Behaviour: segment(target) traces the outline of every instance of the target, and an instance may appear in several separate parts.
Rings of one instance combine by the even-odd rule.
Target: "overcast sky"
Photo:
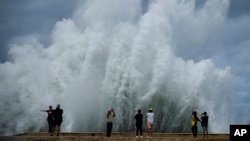
[[[79,0],[68,1],[68,0],[20,0],[1,0],[0,3],[0,49],[1,47],[0,54],[0,62],[6,61],[7,57],[8,44],[13,40],[18,37],[33,35],[39,36],[40,40],[45,44],[49,42],[48,36],[57,21],[61,20],[63,18],[67,18],[71,16]],[[231,3],[228,15],[229,18],[236,19],[246,15],[250,15],[250,0],[231,0]],[[202,4],[206,0],[198,0],[196,4]],[[246,36],[242,38],[249,38],[250,36]]]
[[[0,3],[0,48],[1,46],[0,55],[0,62],[6,61],[6,56],[8,44],[13,40],[18,37],[28,36],[31,35],[35,35],[39,36],[42,42],[47,43],[48,38],[47,37],[50,33],[56,22],[61,20],[61,19],[70,17],[73,11],[76,6],[78,0],[69,1],[67,0],[22,0],[1,0]]]
[[[239,83],[237,85],[238,93],[241,93],[244,98],[240,99],[242,106],[250,106],[250,98],[249,94],[250,90],[249,86],[250,82],[250,59],[249,55],[250,47],[250,0],[231,0],[231,4],[229,8],[227,22],[226,26],[219,31],[217,36],[216,36],[206,43],[204,48],[196,53],[192,56],[186,56],[180,53],[184,58],[197,60],[205,58],[212,58],[217,66],[219,67],[232,66],[232,71]],[[0,62],[2,63],[8,60],[8,45],[20,37],[23,37],[33,35],[37,36],[44,45],[49,44],[49,37],[52,30],[57,21],[71,17],[79,0],[0,0]],[[201,5],[206,0],[198,0],[196,4]],[[216,46],[211,52],[209,46],[214,45]],[[217,42],[219,38],[222,42]],[[230,35],[224,36],[226,34]]]

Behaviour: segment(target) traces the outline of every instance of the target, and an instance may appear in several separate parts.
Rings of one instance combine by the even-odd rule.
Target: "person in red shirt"
[[[49,106],[49,110],[40,110],[43,112],[47,112],[48,114],[47,120],[49,127],[49,131],[51,135],[52,136],[53,136],[53,132],[54,122],[54,109],[53,111],[52,106]]]

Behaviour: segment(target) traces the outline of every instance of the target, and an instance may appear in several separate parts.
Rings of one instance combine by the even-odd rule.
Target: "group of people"
[[[198,137],[197,136],[198,130],[198,122],[201,122],[201,126],[203,130],[203,137],[207,137],[208,139],[208,117],[207,112],[202,113],[201,116],[201,121],[197,116],[197,112],[195,111],[193,111],[191,116],[192,132],[194,138]]]
[[[142,138],[142,134],[143,118],[143,114],[141,113],[141,109],[138,109],[137,113],[134,118],[135,118],[136,132],[136,138],[138,138],[140,133],[140,135],[141,139]],[[148,135],[150,138],[153,134],[153,128],[154,116],[153,109],[151,108],[149,108],[147,115],[146,113],[147,121],[147,129]],[[106,136],[109,137],[111,136],[112,129],[112,125],[114,117],[115,117],[115,113],[114,109],[110,109],[109,111],[108,109],[107,116],[107,131]]]
[[[49,110],[40,110],[43,112],[47,112],[48,114],[47,121],[49,126],[49,130],[50,136],[53,136],[53,134],[57,127],[57,136],[59,136],[60,132],[61,124],[63,121],[63,116],[62,118],[63,111],[60,107],[60,103],[59,105],[58,103],[56,109],[52,109],[52,106],[49,106]]]
[[[152,137],[153,133],[153,129],[154,115],[153,110],[154,109],[150,108],[149,107],[148,112],[146,115],[147,121],[147,132],[149,137]],[[135,115],[136,127],[136,137],[137,139],[140,131],[140,137],[142,137],[142,133],[143,119],[143,114],[141,113],[141,109],[138,109],[138,113]]]
[[[62,117],[63,111],[60,107],[60,104],[58,104],[56,108],[57,109],[52,109],[52,106],[49,106],[49,110],[40,110],[48,113],[47,121],[48,121],[50,135],[53,136],[54,130],[55,132],[56,126],[58,129],[57,136],[59,136],[61,124],[63,122],[63,118]],[[201,126],[203,130],[203,135],[204,137],[208,137],[208,116],[206,112],[202,113],[201,116],[201,121],[197,116],[197,112],[195,111],[193,111],[191,117],[192,133],[194,138],[198,137],[197,136],[198,130],[198,122],[201,122]],[[142,137],[143,116],[143,115],[140,108],[139,110],[138,108],[137,113],[134,118],[135,119],[136,131],[136,138],[141,137]],[[153,133],[153,129],[154,117],[153,108],[149,108],[147,114],[146,113],[147,123],[147,132],[149,137],[152,137]],[[108,111],[106,116],[107,120],[107,129],[106,136],[109,137],[111,136],[112,129],[113,123],[113,119],[114,119],[116,115],[114,110],[113,108],[109,110]]]
[[[201,122],[201,126],[203,130],[203,137],[208,137],[208,117],[207,112],[202,113],[201,116],[201,121],[197,116],[197,112],[195,111],[193,111],[191,117],[192,133],[194,138],[198,137],[197,136],[198,130],[198,122]],[[134,118],[135,118],[136,132],[136,138],[138,138],[140,133],[140,137],[142,137],[143,116],[141,109],[138,109],[137,113]],[[152,137],[153,133],[153,128],[154,116],[153,109],[149,107],[148,112],[146,115],[147,121],[147,132],[149,137]],[[112,123],[115,116],[115,113],[113,109],[109,110],[108,109],[107,116],[107,137],[109,137],[111,136],[112,128]]]

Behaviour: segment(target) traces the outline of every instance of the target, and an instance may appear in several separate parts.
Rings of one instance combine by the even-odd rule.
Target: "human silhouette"
[[[151,137],[152,137],[153,133],[153,128],[154,116],[153,109],[151,108],[149,108],[147,115],[146,113],[147,121],[147,128],[148,136]]]
[[[61,124],[63,121],[63,116],[62,118],[63,112],[63,111],[60,106],[60,104],[57,104],[57,106],[55,110],[54,111],[54,121],[55,123],[53,132],[54,131],[55,131],[57,127],[57,136],[59,136],[60,132]]]
[[[49,127],[49,131],[48,131],[51,135],[52,136],[53,136],[53,132],[54,122],[54,109],[53,111],[52,106],[49,106],[49,110],[41,110],[39,111],[46,112],[48,113],[47,120]]]
[[[207,116],[207,112],[203,112],[205,113],[202,113],[201,118],[201,124],[203,131],[203,137],[207,137],[208,139],[208,118],[210,117]]]
[[[197,124],[198,120],[199,122],[200,120],[197,116],[197,112],[195,111],[193,111],[191,117],[192,132],[194,138],[198,137],[197,136],[198,129]]]
[[[106,116],[107,120],[107,131],[106,136],[109,137],[111,136],[112,128],[113,124],[113,120],[115,116],[116,116],[114,111],[113,108],[110,110],[109,109]]]
[[[138,135],[140,131],[140,137],[142,137],[142,132],[143,118],[143,114],[141,114],[141,109],[138,109],[138,113],[135,115],[136,125],[136,136],[138,139]]]

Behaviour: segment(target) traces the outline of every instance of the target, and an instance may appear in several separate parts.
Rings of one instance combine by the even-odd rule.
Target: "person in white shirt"
[[[106,136],[109,137],[111,136],[112,128],[112,126],[113,120],[116,115],[115,116],[115,111],[112,109],[108,111],[106,116],[107,120],[107,131]]]
[[[146,113],[147,121],[147,128],[148,136],[150,136],[150,138],[153,134],[153,128],[154,116],[153,109],[151,108],[149,108],[147,115]]]

